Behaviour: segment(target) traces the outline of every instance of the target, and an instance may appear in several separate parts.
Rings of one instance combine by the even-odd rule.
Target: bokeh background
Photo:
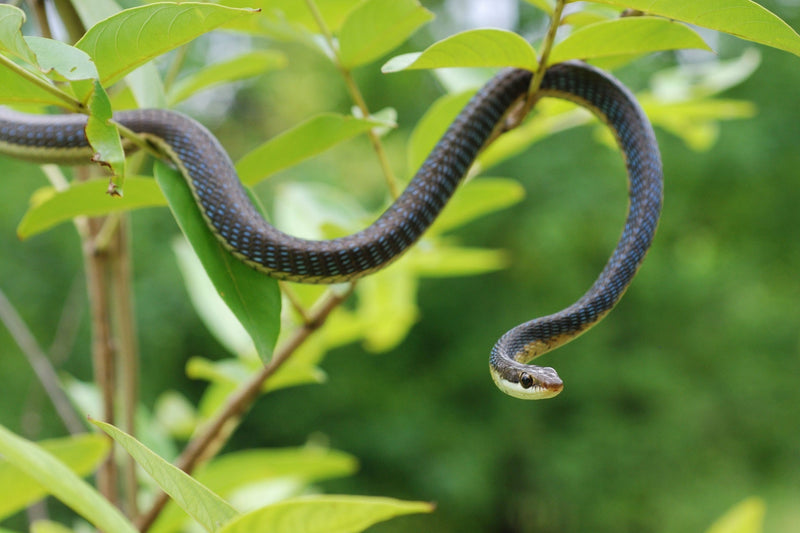
[[[335,350],[324,361],[327,383],[284,390],[262,397],[226,449],[300,445],[311,438],[358,456],[361,466],[356,476],[323,484],[323,490],[436,501],[436,513],[403,518],[375,527],[373,531],[622,532],[703,531],[726,510],[751,495],[765,499],[767,532],[800,531],[800,152],[800,58],[759,46],[762,62],[755,74],[723,96],[752,101],[759,111],[754,118],[721,123],[718,141],[706,152],[692,151],[678,138],[658,129],[666,177],[665,207],[657,239],[637,279],[617,309],[592,332],[541,360],[557,368],[567,385],[558,399],[524,403],[496,391],[487,372],[487,355],[496,338],[511,326],[569,305],[591,284],[617,239],[625,211],[625,184],[619,155],[596,141],[589,127],[550,136],[492,173],[520,178],[527,191],[525,202],[467,225],[456,236],[462,243],[507,249],[513,259],[509,269],[478,277],[424,280],[419,293],[419,321],[403,344],[387,353],[373,354],[354,344]],[[32,194],[47,183],[36,166],[0,158],[0,286],[46,349],[57,339],[54,365],[80,379],[90,381],[89,336],[79,239],[69,224],[21,243],[14,232]],[[136,308],[142,357],[142,399],[149,408],[166,389],[176,389],[196,401],[205,385],[185,378],[184,364],[191,355],[224,358],[225,351],[204,328],[190,303],[169,243],[178,230],[166,208],[137,211],[133,218]],[[283,45],[291,60],[287,69],[188,103],[186,109],[211,126],[235,158],[265,139],[322,110],[347,112],[351,106],[340,78],[328,62],[300,47]],[[5,329],[0,327],[0,424],[36,440],[64,432],[31,369]],[[355,72],[372,110],[388,106],[398,109],[400,128],[385,139],[392,163],[400,175],[406,174],[404,150],[411,127],[442,90],[427,72],[380,75],[378,62]],[[371,208],[385,195],[376,160],[365,139],[357,139],[258,188],[268,207],[273,189],[294,180],[324,180],[354,193]],[[503,1],[424,2],[438,17],[403,47],[407,51],[420,50],[439,37],[470,27],[501,25],[536,39],[545,24],[531,7]],[[645,89],[650,73],[676,62],[674,54],[661,54],[628,65],[616,74],[635,90]],[[760,2],[800,29],[800,3],[794,0]],[[722,57],[733,57],[752,45],[721,37],[715,44]],[[224,41],[198,43],[192,53],[212,58]],[[70,321],[78,323],[74,338],[64,338]]]

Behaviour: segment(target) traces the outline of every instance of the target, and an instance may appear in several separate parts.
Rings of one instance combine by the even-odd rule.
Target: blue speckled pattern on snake
[[[271,226],[254,207],[237,176],[230,158],[214,136],[199,123],[177,112],[162,110],[125,111],[115,114],[115,121],[142,135],[166,152],[185,178],[211,231],[237,258],[275,278],[311,283],[332,283],[356,279],[388,265],[412,245],[433,222],[467,172],[474,159],[514,105],[526,96],[532,73],[511,68],[496,75],[470,101],[437,144],[400,197],[370,226],[356,234],[332,240],[316,241],[292,237]],[[617,303],[634,276],[652,241],[661,210],[662,174],[658,146],[648,120],[629,91],[610,75],[582,63],[570,62],[549,67],[535,98],[554,97],[570,100],[590,110],[608,124],[616,136],[625,159],[629,179],[630,207],[622,234],[614,252],[595,283],[579,301],[560,312],[519,325],[503,335],[491,352],[490,367],[494,380],[504,392],[522,398],[547,398],[559,393],[564,385],[554,370],[527,364],[531,359],[574,338],[598,322]],[[0,109],[0,153],[39,162],[87,163],[89,152],[83,128],[87,119],[80,115],[33,116]]]

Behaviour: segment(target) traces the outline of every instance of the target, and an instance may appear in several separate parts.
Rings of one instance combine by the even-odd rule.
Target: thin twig
[[[56,373],[49,360],[24,322],[1,290],[0,291],[0,318],[27,359],[38,379],[48,396],[60,418],[71,435],[85,432],[85,427],[79,417],[72,409],[72,405],[61,387]]]
[[[369,118],[370,112],[365,100],[353,78],[350,70],[342,64],[338,49],[335,43],[331,32],[313,0],[306,0],[306,4],[324,37],[333,57],[336,66],[343,78],[348,91],[352,99],[360,110],[364,118]],[[379,160],[389,191],[393,198],[397,198],[400,193],[396,178],[389,163],[388,158],[380,138],[374,129],[370,129],[367,134]]]
[[[561,20],[563,11],[565,4],[565,0],[557,0],[554,9],[548,29],[543,41],[541,53],[539,60],[539,65],[531,81],[528,92],[528,101],[526,105],[522,117],[526,116],[536,101],[535,94],[539,89],[546,71],[550,53],[552,49]]]
[[[83,112],[83,105],[69,95],[53,85],[32,73],[26,69],[2,55],[0,55],[0,64],[13,72],[17,75],[36,85],[57,98],[68,109],[74,112]]]
[[[220,435],[229,436],[246,410],[250,408],[261,392],[264,382],[280,368],[314,331],[320,328],[332,311],[348,298],[355,286],[352,282],[344,293],[331,291],[320,306],[313,311],[309,322],[300,326],[283,345],[274,352],[272,360],[245,384],[228,397],[226,404],[206,426],[201,433],[191,440],[176,462],[176,466],[190,474],[199,463],[201,458],[206,457],[208,448],[213,445],[218,447],[222,445]],[[168,496],[162,492],[156,498],[151,508],[141,516],[136,525],[141,532],[147,531],[159,514],[168,500]]]

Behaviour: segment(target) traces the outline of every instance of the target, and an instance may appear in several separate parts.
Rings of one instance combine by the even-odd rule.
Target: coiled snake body
[[[211,231],[232,254],[254,268],[276,278],[309,283],[332,283],[356,279],[386,266],[412,245],[439,214],[477,155],[513,105],[526,95],[532,73],[512,68],[499,73],[474,96],[445,133],[400,197],[370,226],[354,235],[326,241],[305,240],[284,234],[265,221],[249,199],[236,174],[230,158],[213,135],[195,121],[179,113],[163,110],[139,110],[116,113],[114,119],[126,127],[143,135],[168,153],[187,181]],[[624,155],[629,179],[630,206],[624,229],[614,252],[595,283],[580,300],[560,312],[519,325],[503,335],[491,351],[490,372],[500,389],[513,396],[529,399],[547,398],[559,393],[564,385],[554,370],[527,364],[530,360],[574,338],[594,325],[615,305],[631,281],[651,244],[661,209],[662,179],[660,156],[652,127],[629,91],[611,76],[584,64],[571,61],[548,68],[536,97],[555,97],[570,100],[594,112],[612,128]],[[0,110],[0,153],[40,162],[87,163],[89,151],[84,131],[86,119],[83,115],[36,116]]]

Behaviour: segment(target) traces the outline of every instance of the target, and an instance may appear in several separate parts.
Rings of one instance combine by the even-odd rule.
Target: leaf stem
[[[331,32],[313,0],[306,0],[306,4],[325,39],[335,64],[344,80],[346,86],[351,98],[366,119],[370,117],[370,112],[361,92],[352,76],[351,71],[342,64],[338,49]],[[375,130],[368,130],[368,136],[379,161],[387,186],[392,197],[397,198],[400,193],[397,181],[389,163],[388,157],[379,136]]]
[[[548,29],[543,41],[541,53],[539,60],[539,66],[535,72],[528,91],[529,99],[535,101],[532,97],[538,91],[546,71],[550,53],[556,36],[557,31],[561,23],[562,14],[565,4],[565,0],[557,0],[554,9]]]
[[[237,425],[241,417],[260,395],[265,381],[277,371],[308,338],[324,324],[330,313],[349,297],[355,287],[355,283],[350,283],[344,292],[330,290],[322,303],[309,317],[309,321],[296,329],[292,334],[274,353],[272,360],[247,382],[229,396],[226,403],[215,416],[188,444],[176,462],[176,466],[190,474],[202,458],[206,457],[211,446],[221,446]],[[141,516],[136,525],[141,532],[147,531],[159,514],[168,500],[168,496],[161,491],[148,511]]]
[[[71,96],[50,83],[34,74],[3,55],[0,54],[0,64],[12,71],[17,75],[25,79],[29,82],[35,84],[60,100],[68,110],[79,113],[84,112],[84,106],[78,101]]]

